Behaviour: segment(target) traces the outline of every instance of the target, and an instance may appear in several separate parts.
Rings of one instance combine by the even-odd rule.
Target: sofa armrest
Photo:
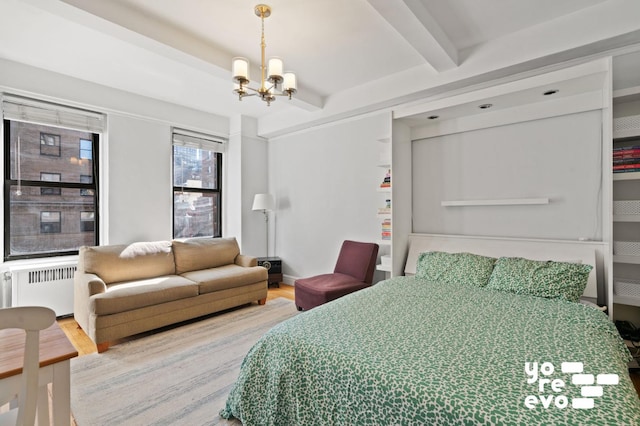
[[[238,254],[235,259],[235,264],[245,267],[250,267],[257,266],[257,258],[255,257],[246,255]]]
[[[84,273],[76,271],[74,278],[74,317],[82,329],[88,334],[90,333],[89,326],[89,305],[90,297],[97,294],[106,292],[106,284],[101,278],[94,274]]]

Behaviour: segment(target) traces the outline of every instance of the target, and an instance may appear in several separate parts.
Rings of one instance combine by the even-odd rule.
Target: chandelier
[[[267,68],[265,65],[265,54],[264,19],[270,16],[271,12],[270,6],[263,4],[258,4],[254,10],[256,15],[260,17],[262,26],[261,39],[261,83],[259,88],[255,89],[248,86],[249,82],[249,62],[246,58],[240,57],[233,58],[232,72],[233,74],[234,90],[240,101],[244,97],[257,95],[270,106],[271,102],[275,101],[276,96],[287,96],[290,100],[293,94],[297,92],[296,78],[295,74],[291,72],[283,73],[283,63],[281,59],[276,57],[269,59]]]

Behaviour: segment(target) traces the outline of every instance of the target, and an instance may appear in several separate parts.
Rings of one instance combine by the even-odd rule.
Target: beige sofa
[[[257,258],[241,255],[235,238],[194,239],[136,243],[128,245],[118,245],[87,247],[80,247],[78,265],[74,280],[74,318],[87,335],[97,344],[99,353],[107,350],[110,341],[252,302],[266,303],[268,273],[266,269],[257,265]]]

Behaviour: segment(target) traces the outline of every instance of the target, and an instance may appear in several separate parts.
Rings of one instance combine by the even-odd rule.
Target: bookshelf
[[[613,233],[613,302],[617,304],[640,307],[640,115],[621,117],[614,119],[613,128],[613,207],[612,211]]]
[[[381,137],[377,139],[377,147],[379,156],[379,160],[377,165],[379,178],[376,188],[380,195],[377,216],[380,227],[377,242],[380,247],[381,262],[376,266],[377,270],[382,271],[390,275],[392,271],[391,256],[392,230],[391,226],[392,214],[392,193],[391,180],[392,156],[391,137]]]

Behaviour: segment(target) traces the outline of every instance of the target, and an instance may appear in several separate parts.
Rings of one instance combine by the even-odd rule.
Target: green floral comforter
[[[225,418],[236,417],[245,425],[470,425],[483,424],[506,425],[640,425],[640,402],[627,373],[628,352],[613,325],[603,313],[592,308],[571,302],[518,295],[491,290],[433,283],[410,277],[397,277],[303,313],[275,327],[262,337],[246,356],[238,379],[220,415]],[[562,372],[563,362],[566,366],[571,372]]]

